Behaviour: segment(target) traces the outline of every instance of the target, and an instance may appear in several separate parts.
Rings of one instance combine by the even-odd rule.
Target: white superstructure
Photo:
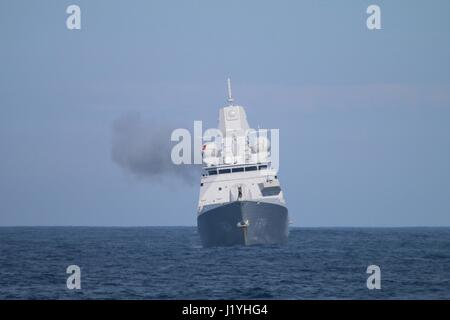
[[[198,214],[213,207],[236,201],[254,201],[280,204],[284,205],[285,201],[281,190],[276,171],[271,165],[270,142],[265,131],[251,129],[247,121],[246,113],[243,107],[235,104],[231,92],[231,84],[228,78],[228,105],[220,109],[218,128],[222,134],[212,141],[204,144],[202,153],[204,165],[202,172],[198,210]]]

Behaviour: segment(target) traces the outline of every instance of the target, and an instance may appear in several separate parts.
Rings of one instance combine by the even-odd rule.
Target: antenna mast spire
[[[229,78],[227,79],[228,91],[228,101],[230,105],[233,105],[234,100],[232,96],[231,85],[231,79]]]

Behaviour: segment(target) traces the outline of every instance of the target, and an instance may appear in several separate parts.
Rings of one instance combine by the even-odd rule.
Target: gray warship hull
[[[283,244],[287,242],[288,235],[289,231],[288,226],[288,212],[286,207],[282,204],[257,201],[235,201],[230,203],[208,207],[197,218],[198,230],[203,247],[222,246],[245,245],[272,244]]]

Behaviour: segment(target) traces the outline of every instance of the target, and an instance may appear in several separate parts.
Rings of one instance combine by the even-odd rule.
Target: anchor
[[[249,221],[247,220],[243,221],[237,223],[237,227],[242,228],[247,228],[249,225]]]

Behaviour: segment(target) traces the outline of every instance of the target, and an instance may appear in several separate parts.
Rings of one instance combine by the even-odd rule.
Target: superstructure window
[[[238,168],[234,168],[233,167],[232,172],[243,172],[244,170],[244,168],[242,167]]]
[[[231,171],[231,169],[221,169],[220,171],[219,169],[219,174],[221,174],[230,173]]]
[[[217,170],[209,170],[208,173],[210,175],[217,175]]]
[[[245,169],[246,173],[248,171],[253,171],[257,170],[257,167],[255,166],[249,166],[251,167],[246,167]]]
[[[262,170],[267,169],[268,166],[266,165],[260,165],[259,168],[259,170]]]

